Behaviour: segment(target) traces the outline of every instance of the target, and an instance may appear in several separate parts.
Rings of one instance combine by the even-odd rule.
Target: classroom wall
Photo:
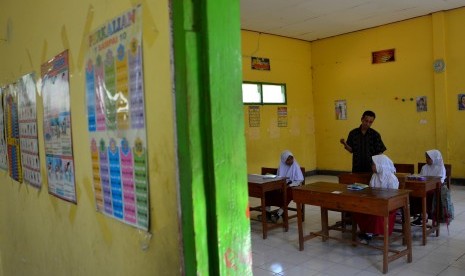
[[[313,42],[312,44],[315,104],[315,112],[319,115],[316,119],[316,133],[318,164],[318,169],[351,170],[351,161],[352,155],[345,151],[339,141],[341,137],[346,139],[350,130],[359,126],[362,113],[366,110],[373,110],[377,117],[371,128],[379,131],[387,148],[386,154],[396,163],[411,163],[424,159],[424,150],[435,146],[435,125],[434,106],[432,102],[434,96],[432,62],[432,47],[431,20],[429,16],[415,19]],[[395,48],[395,63],[371,64],[371,52]],[[336,120],[334,108],[336,100],[347,100],[347,120]],[[426,95],[429,101],[428,107],[432,111],[424,112],[416,112],[415,98]]]
[[[386,153],[395,163],[413,163],[424,162],[424,154],[426,150],[435,148],[441,150],[445,162],[452,164],[452,177],[465,179],[465,146],[463,142],[465,113],[457,109],[457,96],[465,93],[465,82],[462,76],[465,58],[464,48],[465,40],[461,27],[465,22],[465,7],[416,18],[365,30],[310,42],[246,31],[242,31],[243,69],[243,81],[286,83],[288,94],[289,127],[277,127],[277,106],[271,105],[260,106],[260,127],[249,127],[248,105],[244,105],[248,162],[249,173],[259,173],[261,166],[277,166],[280,152],[287,148],[294,152],[298,161],[308,170],[350,171],[352,155],[345,151],[339,140],[347,137],[350,130],[359,126],[362,113],[366,110],[373,110],[377,117],[372,127],[380,132],[387,149]],[[372,52],[395,48],[395,62],[371,64]],[[252,70],[250,64],[251,56],[270,58],[271,71]],[[347,120],[336,120],[335,103],[339,100],[347,100]],[[446,61],[446,70],[440,74],[433,71],[433,61],[440,58]],[[427,112],[417,112],[416,105],[417,97],[427,97]]]
[[[461,74],[465,61],[463,50],[465,41],[459,28],[464,25],[464,8],[455,11],[438,13],[434,16],[425,16],[379,27],[317,41],[311,43],[312,52],[313,86],[315,113],[315,123],[317,162],[318,169],[343,170],[351,170],[351,154],[345,151],[339,142],[340,138],[346,138],[350,130],[359,126],[362,113],[366,110],[373,110],[377,117],[372,127],[380,132],[387,149],[386,153],[395,163],[411,163],[424,162],[424,152],[429,149],[436,148],[442,152],[445,162],[452,164],[452,177],[465,177],[464,158],[465,150],[463,142],[464,129],[459,125],[464,125],[465,111],[457,111],[457,95],[465,90],[465,82]],[[371,52],[395,48],[395,62],[371,64]],[[334,108],[335,100],[347,100],[348,120],[336,120]],[[443,57],[446,61],[446,72],[436,74],[433,69],[433,60]],[[428,105],[426,112],[417,112],[415,99],[421,96],[426,96]]]
[[[21,2],[10,0],[3,0],[0,11],[0,38],[5,38],[0,43],[0,85],[11,83],[27,73],[34,71],[40,76],[40,65],[65,49],[69,49],[70,59],[70,95],[77,198],[77,205],[66,202],[48,194],[45,180],[40,191],[12,180],[5,171],[0,171],[0,275],[180,275],[180,253],[178,215],[176,192],[176,180],[172,87],[170,72],[170,45],[168,0],[142,1],[143,17],[143,44],[147,135],[148,147],[150,195],[150,232],[142,231],[96,212],[92,182],[85,99],[84,61],[87,49],[87,35],[106,21],[130,9],[134,1],[64,1],[50,0]],[[37,99],[40,153],[41,164],[45,164],[42,124],[43,112],[40,94]],[[42,178],[46,179],[46,171],[42,168]],[[7,24],[10,28],[7,36]]]
[[[260,105],[260,127],[249,127],[248,105],[244,105],[244,113],[247,153],[247,167],[249,173],[260,173],[261,166],[272,167],[278,167],[281,152],[287,149],[291,151],[301,166],[305,167],[307,171],[315,170],[316,166],[314,115],[311,74],[311,62],[310,43],[303,41],[247,31],[242,31],[242,49],[243,81],[255,82],[285,83],[287,92],[287,105]],[[271,71],[251,70],[251,56],[269,58],[271,66]],[[277,108],[287,106],[287,127],[278,127]]]

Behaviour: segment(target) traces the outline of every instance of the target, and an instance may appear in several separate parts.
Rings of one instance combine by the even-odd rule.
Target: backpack
[[[440,207],[436,221],[440,223],[447,223],[447,227],[454,218],[454,207],[451,198],[450,191],[447,187],[447,185],[442,185],[440,189],[440,198],[439,207]],[[436,214],[436,193],[433,198],[433,204],[432,211],[434,217]]]

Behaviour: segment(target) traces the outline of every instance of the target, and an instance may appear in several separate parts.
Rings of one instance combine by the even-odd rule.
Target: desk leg
[[[301,204],[300,203],[296,203],[297,209],[298,230],[299,240],[299,251],[303,251],[304,247],[303,229],[302,214],[301,208]]]
[[[388,257],[389,237],[389,214],[386,216],[384,216],[384,231],[383,236],[384,234],[383,255],[383,274],[387,273],[388,269]]]
[[[352,212],[351,218],[352,226],[351,234],[352,232],[352,241],[356,241],[357,225],[356,220],[355,222],[355,217]],[[355,244],[352,245],[355,246]]]
[[[423,198],[422,196],[422,244],[425,245],[426,245],[426,232],[427,228],[426,221],[427,223],[426,215],[427,217],[426,208],[427,210],[426,201],[426,194]]]
[[[289,227],[288,224],[288,213],[287,196],[287,186],[286,182],[284,182],[283,187],[283,221],[285,232],[287,232]]]
[[[412,263],[412,238],[411,231],[410,218],[409,197],[406,197],[405,203],[403,208],[404,212],[403,231],[404,238],[407,248],[408,252],[407,257],[408,255],[408,263]]]
[[[324,236],[322,238],[323,242],[324,241],[328,240],[329,233],[328,220],[328,210],[325,208],[321,207],[320,209],[321,211],[321,216],[322,232]]]
[[[263,239],[266,239],[267,237],[267,223],[266,210],[265,199],[265,195],[263,192],[261,198],[261,203],[262,223]]]

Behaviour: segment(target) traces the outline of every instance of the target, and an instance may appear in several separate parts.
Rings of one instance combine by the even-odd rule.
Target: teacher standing
[[[371,127],[376,117],[375,112],[368,110],[363,113],[361,120],[361,125],[357,128],[351,130],[346,141],[342,138],[340,141],[348,152],[352,153],[352,172],[372,172],[371,164],[372,156],[382,154],[386,149],[379,133]]]

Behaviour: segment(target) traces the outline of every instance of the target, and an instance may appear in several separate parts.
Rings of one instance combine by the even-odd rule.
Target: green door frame
[[[178,155],[179,184],[183,266],[182,275],[252,275],[251,260],[250,222],[248,204],[246,154],[242,97],[241,89],[242,75],[240,31],[240,12],[238,0],[180,0],[171,2],[173,38],[173,47]]]

